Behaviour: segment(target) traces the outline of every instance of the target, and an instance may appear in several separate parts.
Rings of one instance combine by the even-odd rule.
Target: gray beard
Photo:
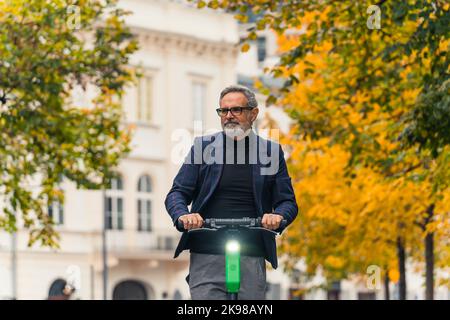
[[[233,124],[227,124],[229,125],[225,125],[223,129],[225,134],[226,135],[231,138],[240,138],[244,137],[248,135],[251,129],[252,128],[245,130],[242,126]]]

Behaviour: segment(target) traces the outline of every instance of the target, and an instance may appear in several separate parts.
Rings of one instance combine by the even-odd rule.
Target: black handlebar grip
[[[284,228],[283,229],[287,226],[287,220],[285,219],[283,219],[280,224],[280,228]]]

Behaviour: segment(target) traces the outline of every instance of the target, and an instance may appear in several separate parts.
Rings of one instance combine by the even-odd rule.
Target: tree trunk
[[[425,239],[425,256],[426,278],[426,283],[425,300],[434,300],[434,233],[427,233]],[[425,220],[425,228],[428,223],[432,220],[434,208],[434,204],[427,209],[427,216]]]
[[[384,288],[385,296],[385,300],[390,300],[389,283],[389,277],[387,267],[386,270],[384,281]]]
[[[425,300],[433,300],[434,298],[434,242],[434,233],[428,233],[425,238],[425,248],[426,270],[426,285]]]
[[[402,300],[406,300],[406,268],[405,264],[406,262],[406,258],[405,249],[401,238],[399,236],[397,239],[397,254],[398,258],[399,276],[399,299]]]

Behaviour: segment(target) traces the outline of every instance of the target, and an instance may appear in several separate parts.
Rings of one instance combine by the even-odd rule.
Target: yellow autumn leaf
[[[241,52],[246,52],[250,49],[250,45],[248,43],[244,43],[246,44],[243,44],[241,48]]]

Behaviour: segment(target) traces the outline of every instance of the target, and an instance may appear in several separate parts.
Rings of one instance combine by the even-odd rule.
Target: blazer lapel
[[[207,193],[204,197],[198,210],[200,211],[204,206],[210,198],[217,187],[221,177],[223,169],[223,163],[219,161],[219,163],[212,163],[215,156],[221,156],[220,152],[223,152],[223,133],[220,133],[215,136],[215,140],[206,147],[211,149],[206,151],[205,161],[210,167],[209,174],[204,178],[209,180],[204,182],[208,184]],[[215,153],[219,150],[219,154]]]

